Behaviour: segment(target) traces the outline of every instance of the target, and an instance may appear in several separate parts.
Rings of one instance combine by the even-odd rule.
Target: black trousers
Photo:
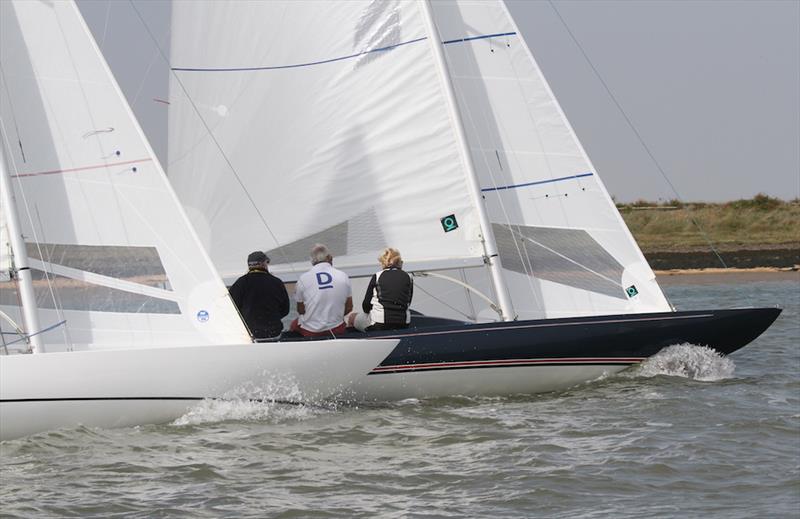
[[[267,339],[276,337],[280,335],[283,329],[283,325],[281,321],[267,323],[257,327],[250,328],[254,339]]]
[[[391,330],[404,329],[409,327],[409,323],[375,323],[365,329],[365,331],[376,331]]]

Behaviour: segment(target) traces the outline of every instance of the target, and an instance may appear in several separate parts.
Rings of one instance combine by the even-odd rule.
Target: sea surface
[[[529,397],[410,400],[379,406],[325,405],[318,408],[244,402],[202,403],[173,424],[113,430],[76,428],[0,443],[0,517],[698,517],[800,517],[800,285],[796,278],[754,282],[696,283],[689,277],[670,279],[664,289],[680,310],[779,304],[785,311],[764,336],[727,359],[691,345],[676,345],[638,368],[564,392]]]

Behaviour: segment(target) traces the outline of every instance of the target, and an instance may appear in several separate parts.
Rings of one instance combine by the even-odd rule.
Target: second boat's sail
[[[50,329],[44,339],[50,350],[73,348],[200,345],[250,342],[248,335],[224,287],[186,219],[184,213],[73,2],[4,1],[0,3],[0,116],[4,153],[16,197],[16,205],[32,272],[41,328]],[[19,322],[19,298],[14,282],[1,279],[0,307]],[[6,249],[0,257],[8,258]]]

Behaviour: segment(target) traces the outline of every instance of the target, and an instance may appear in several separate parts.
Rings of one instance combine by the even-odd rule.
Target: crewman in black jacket
[[[268,272],[269,259],[264,252],[256,251],[248,255],[248,273],[239,278],[230,288],[230,294],[252,335],[256,340],[275,338],[281,334],[283,327],[281,319],[289,313],[289,299],[285,286],[281,280]]]

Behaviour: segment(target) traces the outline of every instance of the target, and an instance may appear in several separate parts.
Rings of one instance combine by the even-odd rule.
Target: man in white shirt
[[[327,246],[315,243],[310,252],[312,267],[309,271],[300,276],[296,284],[295,295],[299,317],[292,322],[291,329],[305,336],[324,336],[345,333],[344,316],[352,310],[351,284],[348,275],[332,266],[333,258]]]

